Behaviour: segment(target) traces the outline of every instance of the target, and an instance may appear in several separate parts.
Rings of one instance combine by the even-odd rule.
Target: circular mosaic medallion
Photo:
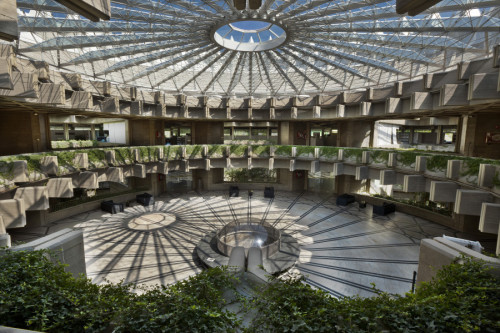
[[[155,212],[156,213],[151,213],[140,216],[132,219],[127,223],[127,227],[134,230],[145,231],[149,231],[159,229],[167,226],[176,221],[176,217],[174,214]]]

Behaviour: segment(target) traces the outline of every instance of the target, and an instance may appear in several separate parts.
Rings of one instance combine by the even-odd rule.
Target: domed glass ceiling
[[[43,60],[62,69],[117,83],[192,95],[247,96],[264,97],[268,96],[325,94],[337,91],[386,85],[397,80],[407,80],[425,73],[445,70],[459,62],[490,56],[494,46],[500,43],[499,0],[444,0],[415,17],[396,15],[395,1],[371,0],[263,0],[259,10],[236,10],[231,0],[112,0],[111,21],[91,22],[52,0],[17,0],[21,34],[18,52],[32,59]]]

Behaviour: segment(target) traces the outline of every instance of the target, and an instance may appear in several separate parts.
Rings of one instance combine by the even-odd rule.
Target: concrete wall
[[[372,134],[374,125],[374,121],[349,121],[339,123],[338,128],[337,142],[337,146],[344,147],[372,147]]]
[[[46,123],[44,117],[36,116],[32,113],[19,112],[18,110],[12,110],[12,112],[0,112],[0,142],[5,143],[0,145],[0,155],[11,155],[16,154],[48,151],[46,136]]]
[[[194,126],[193,140],[192,144],[224,144],[223,122],[195,122],[193,128]]]
[[[417,277],[417,283],[429,281],[435,276],[437,271],[443,266],[451,263],[462,255],[486,262],[485,263],[493,268],[492,272],[495,276],[500,277],[500,259],[486,256],[446,239],[439,237],[432,239],[423,239],[420,246],[419,263]]]

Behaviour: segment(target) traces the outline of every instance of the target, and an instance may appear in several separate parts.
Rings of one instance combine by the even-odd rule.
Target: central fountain
[[[248,255],[248,250],[253,247],[257,247],[261,248],[263,258],[266,259],[272,256],[280,250],[281,238],[281,232],[270,224],[266,222],[256,221],[246,221],[242,222],[238,221],[234,221],[227,224],[216,233],[217,249],[223,254],[229,257],[232,251],[235,247],[243,247],[245,250],[245,254]]]

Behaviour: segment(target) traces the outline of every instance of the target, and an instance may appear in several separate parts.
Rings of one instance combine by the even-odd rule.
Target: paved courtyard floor
[[[384,216],[373,216],[371,205],[361,210],[356,203],[345,207],[336,206],[335,197],[303,192],[276,192],[276,199],[263,198],[263,193],[255,192],[250,200],[245,191],[241,197],[229,198],[226,192],[211,191],[200,194],[193,192],[177,196],[165,195],[157,197],[154,206],[145,207],[138,205],[126,208],[125,212],[113,215],[99,210],[94,210],[59,221],[47,227],[30,228],[14,236],[16,240],[28,240],[66,228],[78,228],[84,231],[85,252],[88,276],[96,283],[117,282],[147,284],[171,284],[200,272],[203,268],[194,251],[198,242],[206,233],[220,228],[228,222],[249,218],[266,221],[294,236],[300,244],[301,252],[299,260],[293,270],[304,275],[308,283],[315,287],[324,289],[335,296],[373,296],[372,282],[380,290],[395,293],[404,293],[411,290],[413,271],[417,271],[420,239],[444,235],[457,236],[457,232],[443,226],[399,212]]]

